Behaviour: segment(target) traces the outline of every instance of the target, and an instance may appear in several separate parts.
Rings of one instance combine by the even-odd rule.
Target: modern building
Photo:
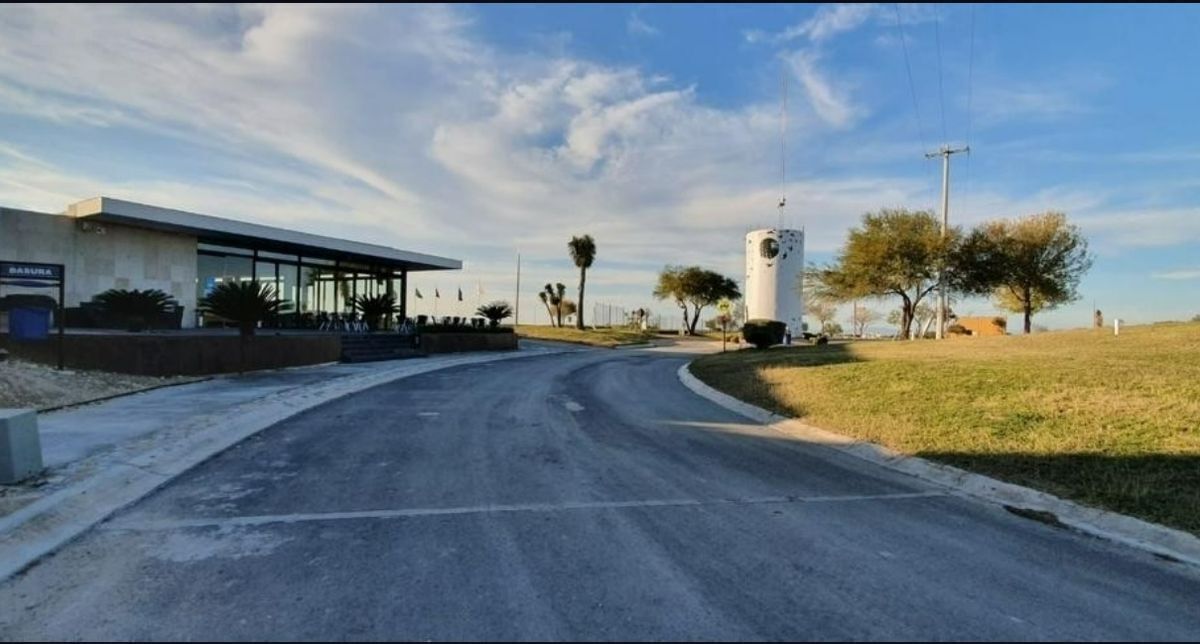
[[[218,282],[254,280],[275,285],[278,296],[289,303],[280,326],[308,327],[319,316],[345,313],[346,301],[355,296],[395,293],[403,317],[407,312],[407,279],[409,272],[461,269],[462,261],[403,250],[98,196],[70,205],[60,215],[0,207],[0,261],[60,264],[65,268],[65,307],[77,307],[107,289],[157,289],[172,295],[183,308],[182,328],[202,326],[204,322],[195,305]]]
[[[803,320],[804,310],[801,292],[804,263],[804,231],[787,229],[763,229],[749,232],[746,236],[746,268],[745,289],[746,319],[764,319],[780,321],[787,325],[793,336],[799,336],[803,331]]]

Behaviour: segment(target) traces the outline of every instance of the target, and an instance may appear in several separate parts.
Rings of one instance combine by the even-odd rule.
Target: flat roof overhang
[[[253,248],[260,250],[331,260],[338,260],[406,271],[453,270],[462,268],[461,260],[396,249],[390,247],[346,240],[143,204],[105,197],[95,197],[68,206],[66,215],[79,219],[196,236],[199,242]]]

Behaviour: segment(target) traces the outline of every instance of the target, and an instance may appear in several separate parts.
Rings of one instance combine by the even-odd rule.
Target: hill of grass
[[[954,338],[941,342],[867,342],[726,353],[700,358],[692,366],[693,373],[710,385],[762,407],[796,417],[820,427],[1086,503],[1200,533],[1200,323],[1125,327],[1118,338],[1109,330],[1072,331],[990,338]]]

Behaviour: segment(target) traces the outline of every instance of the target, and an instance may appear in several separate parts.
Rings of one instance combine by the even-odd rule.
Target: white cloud
[[[821,55],[812,50],[801,50],[789,54],[785,58],[804,91],[812,107],[822,120],[836,128],[845,128],[850,126],[865,113],[865,108],[854,103],[849,96],[849,91],[844,83],[835,83],[817,66]]]
[[[778,189],[779,119],[775,97],[720,109],[704,103],[702,90],[635,67],[599,64],[563,53],[532,55],[495,50],[479,35],[467,8],[439,6],[0,6],[0,112],[65,130],[69,146],[40,148],[0,132],[0,191],[5,205],[55,211],[76,200],[100,194],[464,258],[463,274],[420,275],[414,281],[422,286],[482,283],[489,295],[512,292],[515,254],[525,255],[525,285],[576,279],[564,246],[570,235],[591,232],[601,247],[590,281],[599,300],[630,306],[647,305],[656,269],[667,263],[702,263],[735,276],[742,272],[741,238],[749,228],[775,224]],[[789,184],[789,222],[807,227],[810,253],[834,250],[862,213],[884,206],[930,204],[931,182],[892,175],[889,166],[834,179],[807,177]],[[802,168],[816,160],[851,169],[844,151],[813,144],[862,121],[868,112],[815,46],[786,56],[812,109],[797,111],[790,126],[792,162]],[[1091,233],[1140,245],[1150,240],[1144,226],[1130,225],[1085,191],[1047,191],[1016,199],[1000,189],[976,192],[963,218],[1065,209]],[[814,43],[824,43],[866,21],[853,9],[819,10],[804,28]],[[1200,239],[1195,211],[1158,212],[1176,239]],[[180,169],[155,165],[172,156],[195,162]],[[522,312],[538,305],[527,286]],[[884,147],[870,140],[870,155],[877,159]],[[130,146],[110,144],[127,131]]]
[[[747,42],[779,44],[788,42],[802,37],[813,43],[819,43],[830,39],[839,34],[857,29],[877,14],[877,5],[868,3],[846,3],[846,4],[821,5],[809,19],[785,29],[781,32],[772,34],[758,30],[750,30],[743,33]]]
[[[643,6],[639,6],[635,10],[631,12],[627,20],[626,30],[629,34],[635,36],[656,36],[660,34],[660,30],[649,24],[642,18],[640,14]]]
[[[1200,279],[1200,268],[1195,269],[1184,269],[1151,274],[1153,278],[1167,280],[1193,280]]]

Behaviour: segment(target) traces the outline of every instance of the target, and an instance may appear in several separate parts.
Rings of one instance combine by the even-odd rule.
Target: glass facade
[[[197,299],[202,298],[222,282],[256,280],[260,283],[272,285],[281,304],[279,317],[265,325],[284,328],[319,329],[323,323],[333,319],[344,319],[353,315],[352,299],[359,295],[374,296],[391,292],[396,295],[397,304],[401,304],[404,290],[404,273],[398,269],[365,264],[219,245],[201,243],[198,247],[197,282]],[[210,316],[198,313],[197,326],[212,326],[222,323]]]

